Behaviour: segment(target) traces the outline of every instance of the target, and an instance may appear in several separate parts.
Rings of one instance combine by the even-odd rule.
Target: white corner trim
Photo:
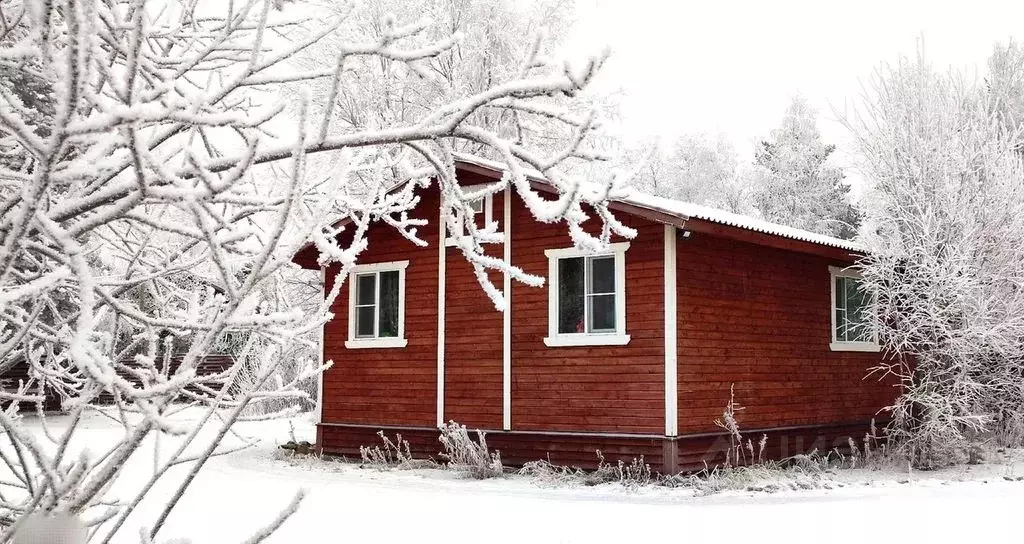
[[[624,334],[563,334],[543,338],[545,346],[552,347],[587,346],[615,346],[628,344],[631,338],[630,335]]]
[[[881,352],[881,347],[878,343],[870,342],[848,342],[834,341],[830,343],[830,350],[838,352]]]
[[[436,410],[436,425],[439,429],[444,425],[445,389],[445,326],[446,318],[445,313],[446,299],[446,247],[444,243],[438,243],[438,288],[437,325]],[[444,201],[442,201],[439,212],[439,241],[443,238],[446,232],[445,211]]]
[[[406,270],[410,264],[408,260],[356,265],[351,267],[348,280],[349,286],[348,315],[348,337],[344,347],[350,349],[375,348],[401,348],[406,346],[405,332]],[[356,333],[355,315],[356,301],[357,275],[385,272],[395,271],[399,272],[398,315],[398,332],[397,337],[379,337],[357,338]],[[378,277],[375,283],[377,291],[377,298],[379,298],[380,282]],[[377,334],[377,315],[375,315],[375,335]],[[379,299],[374,310],[379,313]]]
[[[408,342],[406,338],[398,338],[388,337],[386,338],[374,338],[347,340],[344,345],[348,349],[392,348],[403,348],[407,346]]]
[[[503,290],[506,306],[503,316],[503,430],[511,430],[511,339],[512,317],[512,303],[511,280],[507,267],[511,266],[511,189],[506,185],[503,196],[503,225],[504,230],[503,245],[503,257],[506,269],[503,273]]]
[[[579,346],[626,345],[631,338],[626,332],[626,291],[625,252],[631,247],[629,242],[610,243],[607,251],[599,252],[591,252],[575,248],[549,249],[544,252],[549,261],[547,284],[548,284],[548,336],[544,338],[545,345],[550,347]],[[616,329],[614,333],[596,333],[584,334],[580,333],[562,334],[558,333],[558,260],[565,258],[608,256],[614,255],[616,291]]]
[[[665,436],[676,436],[678,432],[678,364],[677,336],[677,251],[676,228],[671,225],[664,225],[664,318],[665,396]]]
[[[323,393],[324,387],[325,371],[321,371],[318,377],[317,398],[317,423],[323,423]],[[321,325],[319,332],[319,364],[322,368],[325,358],[325,331],[327,323]],[[320,267],[320,302],[323,303],[326,293],[325,288],[326,268]]]

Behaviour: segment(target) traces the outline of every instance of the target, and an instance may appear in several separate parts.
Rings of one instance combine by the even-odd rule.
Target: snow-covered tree
[[[936,71],[921,57],[881,69],[868,88],[859,111],[843,121],[853,133],[866,180],[864,241],[870,252],[862,264],[864,289],[874,295],[880,339],[888,355],[877,371],[898,376],[902,393],[890,409],[893,419],[887,434],[918,465],[929,466],[968,458],[974,445],[992,439],[1019,445],[1024,433],[1024,290],[1024,169],[1018,151],[1023,143],[1020,130],[1002,116],[998,101],[982,83]]]
[[[823,143],[817,124],[817,112],[799,95],[791,103],[780,126],[772,131],[768,139],[762,141],[755,151],[755,164],[763,170],[762,181],[754,191],[754,205],[766,220],[851,240],[856,235],[861,213],[850,203],[849,186],[843,181],[844,175],[841,169],[830,164],[828,160],[836,146]]]
[[[316,3],[318,12],[333,13],[345,20],[346,35],[370,38],[380,32],[382,21],[390,14],[414,20],[426,16],[434,23],[418,38],[423,44],[457,34],[462,39],[417,67],[423,77],[408,77],[411,67],[403,63],[367,58],[347,60],[356,68],[343,87],[334,92],[326,82],[314,86],[314,100],[319,103],[330,100],[334,103],[332,122],[343,126],[363,128],[415,122],[439,103],[462,99],[484,91],[497,83],[518,77],[530,58],[548,58],[556,53],[573,20],[574,2],[567,0],[499,0],[484,2],[469,0],[378,0],[373,2],[341,3],[330,1]],[[525,115],[500,103],[477,108],[464,122],[496,133],[517,143],[538,149],[553,150],[564,148],[573,134],[564,124],[541,115]],[[584,120],[604,98],[581,89],[570,101],[564,96],[552,96],[535,103],[536,113],[543,113],[544,108],[567,109]],[[299,66],[313,67],[322,62],[324,51],[334,48],[337,37],[329,37],[297,57]],[[489,147],[472,141],[453,142],[454,150],[497,158]],[[536,36],[546,36],[537,52],[532,49]]]
[[[337,100],[312,101],[299,84],[325,82],[331,97],[342,96],[353,82],[369,81],[366,65],[384,64],[397,89],[414,87],[405,80],[430,80],[433,60],[452,51],[459,41],[415,19],[384,17],[371,34],[348,34],[347,17],[326,17],[277,0],[227,2],[87,0],[0,2],[0,65],[5,73],[29,71],[51,86],[52,113],[0,84],[0,145],[11,160],[0,161],[0,370],[14,360],[30,365],[30,379],[15,390],[0,390],[0,424],[6,436],[0,447],[0,541],[6,542],[34,512],[49,512],[81,519],[94,542],[108,542],[127,527],[141,526],[143,543],[164,535],[165,522],[209,457],[249,444],[229,445],[224,439],[253,406],[305,395],[298,386],[323,369],[312,361],[286,376],[278,371],[290,348],[321,326],[350,269],[367,245],[366,232],[372,223],[395,229],[413,244],[425,244],[416,232],[425,222],[409,217],[425,187],[440,189],[445,220],[488,294],[501,309],[503,294],[488,281],[487,269],[499,269],[532,286],[543,280],[485,255],[481,243],[494,238],[493,225],[477,230],[467,204],[483,195],[512,189],[540,221],[564,223],[578,247],[603,248],[613,234],[634,236],[609,213],[605,200],[618,189],[618,178],[584,186],[562,169],[567,160],[592,160],[590,116],[578,116],[560,104],[580,94],[601,66],[604,56],[573,64],[552,63],[540,54],[539,41],[528,41],[520,68],[454,100],[440,94],[406,116],[361,123],[336,123]],[[311,315],[295,310],[294,294],[273,281],[307,239],[316,245],[323,265],[339,265],[333,287]],[[484,109],[560,125],[573,134],[560,149],[539,151],[499,130],[466,122]],[[463,141],[481,147],[507,164],[507,176],[474,194],[464,194],[454,179],[453,152]],[[204,355],[227,337],[243,339],[237,351],[251,375],[239,380],[240,364],[212,376],[195,372]],[[75,430],[91,412],[102,412],[124,432],[109,443],[85,447]],[[60,391],[68,415],[63,425],[50,425],[41,410],[43,386]],[[298,54],[328,39],[325,61],[299,71],[291,64]],[[45,437],[33,434],[16,408],[25,402],[38,406]],[[300,495],[247,541],[261,542],[297,508]],[[353,178],[391,180],[395,185],[354,196],[348,189]],[[557,199],[534,192],[525,176],[530,170],[543,174],[558,192]],[[306,175],[310,157],[334,155],[331,175]],[[150,468],[142,479],[118,479],[146,449]],[[594,237],[580,227],[594,213],[605,227]],[[165,487],[142,514],[136,507],[159,484]],[[189,465],[183,477],[167,481],[168,470]],[[371,102],[350,110],[378,112],[388,109]],[[181,364],[171,371],[166,355],[182,354]],[[102,394],[114,400],[108,408],[93,404]]]
[[[1016,42],[1012,40],[1005,44],[997,44],[988,62],[989,72],[986,79],[987,89],[994,102],[993,106],[1009,126],[1016,127],[1024,125],[1024,49]]]
[[[726,135],[689,134],[678,137],[665,146],[654,140],[646,140],[626,151],[627,161],[641,165],[634,179],[634,186],[643,191],[660,196],[716,207],[739,213],[748,213],[750,209],[746,179],[741,175],[742,169],[738,169],[739,160],[734,147]]]

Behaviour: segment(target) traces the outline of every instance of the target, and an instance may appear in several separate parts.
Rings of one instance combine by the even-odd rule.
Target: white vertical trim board
[[[511,281],[510,275],[506,269],[503,274],[503,292],[506,306],[503,315],[503,430],[511,430],[511,342],[512,308]],[[503,197],[503,229],[504,233],[503,256],[506,267],[511,266],[511,189],[506,186]]]
[[[664,225],[664,316],[665,328],[664,332],[665,386],[665,436],[676,436],[678,432],[678,396],[677,307],[677,252],[676,229],[671,225]]]
[[[317,405],[317,423],[323,423],[323,395],[325,372],[321,372],[318,378]],[[321,325],[319,333],[319,364],[322,368],[325,358],[325,330],[327,323]],[[326,268],[320,267],[320,301],[323,302],[326,293],[325,288]]]
[[[445,381],[445,310],[446,268],[446,245],[444,241],[446,231],[444,198],[442,193],[439,209],[438,270],[438,306],[437,310],[438,318],[437,343],[437,410],[436,424],[439,428],[444,425]]]

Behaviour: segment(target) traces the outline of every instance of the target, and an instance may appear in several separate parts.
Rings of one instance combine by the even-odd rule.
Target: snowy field
[[[880,537],[893,541],[903,537],[917,541],[1016,541],[1020,529],[1019,512],[1024,500],[1024,481],[1014,480],[1024,472],[1021,458],[939,472],[906,474],[859,470],[840,470],[826,488],[776,492],[728,492],[699,498],[684,490],[653,488],[630,491],[614,483],[593,487],[554,488],[541,486],[519,476],[487,481],[466,480],[440,470],[378,472],[343,463],[281,457],[276,446],[289,438],[289,419],[238,424],[239,434],[262,438],[257,447],[212,459],[173,514],[160,540],[184,536],[198,543],[240,542],[284,507],[300,488],[308,493],[300,509],[270,542],[405,542],[454,544],[463,541],[584,543],[739,539],[760,542],[820,541],[851,542]],[[96,415],[82,429],[89,443],[100,444],[121,431]],[[299,439],[308,438],[313,430],[306,415],[292,419]],[[150,466],[145,457],[126,469],[123,479],[142,476]],[[120,534],[122,542],[137,542],[137,525]],[[146,500],[163,499],[170,491],[168,481]],[[155,504],[145,504],[140,513],[152,514]]]

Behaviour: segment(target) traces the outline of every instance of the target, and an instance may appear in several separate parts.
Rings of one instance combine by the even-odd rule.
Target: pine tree
[[[766,220],[846,239],[855,237],[862,215],[849,199],[850,186],[845,183],[843,170],[827,163],[836,146],[823,143],[817,124],[817,112],[801,97],[796,97],[788,109],[782,123],[755,151],[755,165],[764,171],[763,181],[754,193],[754,205]]]

